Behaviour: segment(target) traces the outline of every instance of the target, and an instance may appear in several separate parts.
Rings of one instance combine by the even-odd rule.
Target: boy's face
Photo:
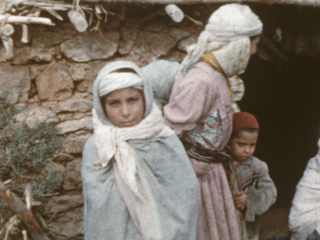
[[[144,99],[140,90],[136,89],[132,87],[128,87],[123,89],[117,90],[108,94],[105,99],[104,104],[104,109],[107,116],[112,123],[119,128],[130,127],[137,125],[143,118],[144,114]]]
[[[233,161],[234,160],[241,162],[245,161],[254,154],[255,149],[258,137],[258,132],[239,131],[235,137],[231,139],[231,140],[228,145],[230,148]]]

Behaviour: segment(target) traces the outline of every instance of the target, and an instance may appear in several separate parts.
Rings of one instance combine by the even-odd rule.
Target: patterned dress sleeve
[[[164,116],[168,125],[172,127],[176,134],[181,137],[184,131],[189,131],[196,128],[203,119],[208,115],[211,108],[215,101],[216,97],[215,84],[211,77],[204,70],[197,68],[193,68],[187,72],[185,76],[180,75],[174,84],[169,102],[164,108]]]

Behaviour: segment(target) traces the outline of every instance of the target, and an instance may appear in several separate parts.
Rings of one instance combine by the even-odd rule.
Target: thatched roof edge
[[[239,3],[255,3],[270,4],[268,5],[275,4],[298,5],[305,6],[313,6],[317,7],[320,6],[320,0],[240,0],[236,1],[232,0],[83,0],[80,2],[93,3],[135,3],[156,4],[207,4],[218,3],[216,4],[223,3],[230,3],[234,2]]]

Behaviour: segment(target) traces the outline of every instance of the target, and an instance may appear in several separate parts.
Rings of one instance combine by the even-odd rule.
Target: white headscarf
[[[250,38],[248,37],[256,36],[262,33],[262,23],[256,15],[251,10],[248,6],[236,4],[226,4],[221,7],[212,14],[204,30],[200,35],[196,44],[193,45],[188,48],[188,55],[184,60],[182,66],[183,72],[185,72],[201,58],[205,52],[211,52],[218,61],[225,74],[229,77],[244,72],[250,57]]]
[[[114,72],[116,73],[111,73],[105,76],[101,81],[99,85],[99,95],[100,97],[105,96],[110,93],[116,90],[123,89],[129,87],[134,87],[140,89],[142,89],[143,84],[142,80],[137,74],[129,72]]]

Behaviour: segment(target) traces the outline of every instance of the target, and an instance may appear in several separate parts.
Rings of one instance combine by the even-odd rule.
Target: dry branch
[[[27,208],[25,204],[13,193],[9,191],[1,181],[0,184],[0,196],[13,213],[19,217],[25,224],[28,228],[29,232],[34,240],[49,240],[49,239],[45,234],[41,228],[35,217],[33,215]]]

